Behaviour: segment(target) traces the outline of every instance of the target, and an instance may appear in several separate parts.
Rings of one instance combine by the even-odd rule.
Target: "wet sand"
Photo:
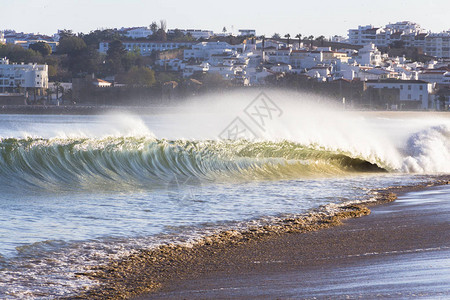
[[[273,235],[263,240],[239,244],[213,250],[189,262],[189,268],[178,272],[172,272],[156,292],[143,295],[136,299],[197,299],[306,298],[360,298],[367,299],[381,297],[400,299],[414,297],[437,298],[450,298],[450,185],[444,185],[407,193],[402,195],[394,202],[371,207],[372,212],[369,216],[344,220],[344,225],[311,232]]]

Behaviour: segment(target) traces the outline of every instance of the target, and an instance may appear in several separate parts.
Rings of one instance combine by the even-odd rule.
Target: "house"
[[[200,43],[193,44],[191,48],[184,50],[184,59],[187,60],[192,59],[206,61],[210,59],[214,55],[220,55],[224,53],[229,53],[229,55],[235,55],[244,52],[245,48],[245,44],[235,45],[231,45],[225,42],[202,42]]]
[[[406,80],[388,79],[383,80],[367,80],[365,83],[365,89],[371,88],[374,89],[397,89],[399,92],[399,103],[401,107],[415,109],[427,109],[432,107],[431,99],[431,95],[433,91],[433,84],[425,81],[419,80]]]
[[[135,27],[131,28],[121,28],[119,31],[126,36],[133,39],[144,38],[146,38],[152,35],[154,33],[153,32],[150,28],[146,27]]]
[[[197,40],[202,38],[204,39],[208,39],[214,35],[213,31],[208,30],[192,29],[169,29],[167,33],[168,34],[174,34],[176,30],[178,30],[185,35],[190,35],[195,39]]]
[[[253,29],[239,29],[239,35],[242,36],[256,36],[256,31]]]
[[[101,87],[99,88],[106,87],[111,87],[112,85],[113,84],[109,82],[101,79],[96,78],[92,80],[92,84],[96,87]]]
[[[184,47],[191,47],[193,43],[191,42],[161,42],[157,41],[147,42],[141,42],[138,41],[134,42],[123,42],[124,48],[129,52],[137,50],[141,53],[142,56],[148,56],[152,54],[152,52],[157,51],[161,52],[162,51],[177,49]],[[109,42],[100,42],[98,52],[106,54],[109,48]]]
[[[208,72],[210,68],[210,67],[209,63],[205,62],[202,63],[198,65],[196,64],[187,64],[183,70],[183,77],[189,77],[197,73],[199,73],[203,74]]]
[[[422,80],[427,82],[440,84],[443,83],[444,78],[444,74],[448,73],[449,70],[450,72],[450,69],[443,67],[445,68],[431,69],[425,69],[418,73],[418,79]]]
[[[374,44],[367,44],[357,52],[359,53],[354,57],[355,61],[361,65],[370,66],[377,66],[381,65],[382,61],[382,58],[381,53]]]

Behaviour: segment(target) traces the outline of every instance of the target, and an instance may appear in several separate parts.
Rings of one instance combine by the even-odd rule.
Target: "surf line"
[[[82,291],[77,297],[84,299],[101,299],[108,298],[117,299],[128,298],[157,291],[166,282],[175,275],[180,276],[190,276],[190,265],[196,263],[203,257],[217,256],[228,248],[235,246],[261,242],[275,235],[310,232],[341,225],[345,219],[362,217],[371,214],[369,207],[392,202],[396,200],[398,195],[403,193],[420,190],[430,187],[450,184],[450,175],[436,176],[434,180],[415,185],[391,187],[384,189],[372,190],[374,197],[368,200],[347,202],[330,207],[326,205],[298,217],[281,219],[269,224],[258,226],[250,226],[242,230],[227,230],[203,237],[191,244],[165,244],[152,249],[143,249],[122,259],[112,262],[107,265],[95,266],[91,267],[85,272],[76,273],[76,276],[85,276],[100,283],[86,291]]]

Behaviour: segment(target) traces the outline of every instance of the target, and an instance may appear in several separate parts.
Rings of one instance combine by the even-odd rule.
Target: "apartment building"
[[[428,34],[425,38],[425,43],[424,52],[429,55],[440,58],[450,58],[450,30],[445,32],[439,33],[434,33]]]
[[[179,30],[180,31],[185,35],[186,35],[190,34],[193,38],[198,40],[198,39],[202,38],[204,39],[208,39],[214,35],[213,31],[208,30],[192,29],[169,29],[167,33],[167,34],[171,34],[175,33],[175,30]]]
[[[437,33],[428,33],[416,23],[405,21],[389,24],[382,28],[376,28],[372,25],[362,26],[358,26],[358,29],[351,29],[348,31],[349,43],[356,45],[366,45],[372,43],[379,47],[384,47],[396,42],[402,42],[404,46],[421,48],[425,54],[439,58],[450,58],[450,30],[445,32]]]
[[[10,64],[8,59],[2,58],[0,61],[0,91],[3,93],[9,92],[13,92],[20,88],[37,88],[44,89],[48,88],[48,65],[27,64],[21,63],[23,64]]]
[[[191,42],[165,42],[153,41],[151,42],[123,42],[123,45],[126,50],[130,52],[135,50],[139,50],[142,56],[149,56],[154,51],[161,51],[177,49],[184,47],[190,47],[195,43]],[[109,42],[100,42],[98,52],[106,54],[108,50],[109,46]]]
[[[385,29],[390,31],[393,32],[402,32],[406,34],[417,33],[425,33],[425,32],[424,28],[423,30],[420,25],[416,23],[408,21],[400,21],[402,22],[397,22],[393,24],[389,23],[389,24],[385,26]]]
[[[153,32],[150,28],[146,27],[135,27],[133,28],[121,28],[120,31],[124,33],[124,35],[128,37],[133,39],[142,38],[147,38],[147,37],[152,35],[154,33]]]
[[[378,46],[385,46],[387,37],[386,36],[386,31],[381,28],[377,28],[372,25],[368,25],[366,26],[358,26],[358,29],[352,29],[348,30],[349,43],[355,45],[361,45],[374,44]]]
[[[210,60],[213,55],[221,55],[223,54],[227,56],[236,55],[243,52],[246,48],[246,44],[232,45],[225,42],[203,42],[197,43],[192,45],[191,49],[184,50],[184,59],[187,60],[192,59],[201,60],[205,61]]]

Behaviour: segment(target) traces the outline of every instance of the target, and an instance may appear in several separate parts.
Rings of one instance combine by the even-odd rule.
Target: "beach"
[[[174,275],[155,293],[144,295],[136,299],[218,299],[287,298],[362,298],[367,299],[380,297],[401,299],[414,297],[437,298],[447,298],[450,294],[450,198],[450,186],[446,185],[401,194],[396,201],[371,208],[372,214],[359,218],[347,219],[343,225],[313,232],[288,234],[273,236],[261,242],[238,245],[201,258],[189,267],[189,273],[181,272],[179,276]]]
[[[420,251],[441,247],[426,243],[416,249],[409,244],[418,234],[410,238],[397,228],[408,227],[410,222],[387,223],[383,231],[359,230],[375,216],[379,205],[395,200],[396,195],[448,182],[449,164],[449,121],[446,115],[378,113],[328,111],[287,98],[279,103],[284,112],[263,131],[242,110],[245,97],[230,97],[208,105],[190,106],[181,111],[147,115],[120,114],[102,115],[2,115],[0,125],[2,134],[0,167],[0,298],[5,299],[30,298],[40,299],[57,298],[101,299],[142,297],[179,298],[245,298],[307,297],[322,294],[317,289],[326,284],[333,285],[333,267],[345,267],[361,260],[395,256],[392,251],[404,253],[409,263],[411,252],[417,250],[428,259],[440,251]],[[261,137],[256,140],[222,138],[245,125]],[[383,247],[386,231],[400,244],[398,248]],[[352,231],[341,230],[354,222],[362,222]],[[427,226],[425,230],[439,233],[439,227]],[[349,290],[345,281],[339,281],[340,289]]]

